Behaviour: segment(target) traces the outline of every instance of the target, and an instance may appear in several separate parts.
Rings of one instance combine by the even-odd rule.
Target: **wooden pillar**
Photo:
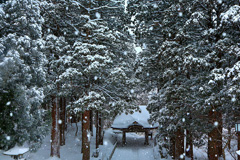
[[[122,138],[122,142],[124,146],[126,143],[126,132],[125,131],[121,132],[123,133]]]
[[[147,145],[149,145],[149,141],[148,136],[149,131],[147,131],[149,130],[145,131],[145,140],[144,144]]]

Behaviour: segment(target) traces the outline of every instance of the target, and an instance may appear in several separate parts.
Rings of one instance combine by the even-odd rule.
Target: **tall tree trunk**
[[[58,99],[57,97],[53,97],[52,100],[52,122],[51,139],[51,151],[50,156],[52,157],[56,157],[60,158],[60,140],[59,138],[60,134],[58,121],[59,119],[59,108]]]
[[[102,121],[101,113],[99,113],[99,145],[103,145],[103,136],[102,131],[103,127],[102,129],[103,126]]]
[[[188,130],[187,131],[187,136],[186,151],[186,157],[191,158],[189,159],[193,160],[193,141],[191,132]]]
[[[83,113],[81,113],[81,120],[82,124],[81,124],[82,138],[82,144],[81,153],[83,153],[84,140],[83,139],[83,125],[84,127],[83,123],[84,119],[83,118]]]
[[[231,136],[232,138],[231,133],[231,127],[229,125],[228,130],[228,138],[229,136],[228,140],[229,138],[228,148],[230,151],[231,147]]]
[[[61,97],[60,100],[60,119],[61,123],[59,123],[60,127],[60,144],[61,146],[65,145],[65,122],[66,124],[65,119],[65,109],[64,102],[64,98]]]
[[[218,135],[217,133],[218,138],[217,142],[218,156],[221,157],[222,157],[223,153],[223,149],[221,148],[223,148],[222,141],[222,125],[223,127],[222,118],[222,114],[220,112],[216,112],[218,113],[217,118],[219,124],[218,125]]]
[[[99,114],[97,110],[96,113],[96,149],[99,148]]]
[[[222,124],[222,120],[221,113],[214,111],[213,113],[212,109],[209,113],[209,123],[213,124],[213,125],[218,123],[218,126],[214,126],[214,127],[210,133],[208,135],[208,158],[211,160],[218,160],[222,155]]]
[[[182,128],[178,128],[177,132],[176,132],[175,147],[175,159],[178,160],[180,159],[184,159],[184,134],[182,130],[180,129]]]
[[[90,140],[91,136],[90,129],[90,112],[91,111],[88,110],[84,111],[83,116],[83,124],[82,122],[83,126],[82,136],[83,138],[83,148],[82,146],[83,154],[83,160],[90,160]]]
[[[66,110],[67,104],[67,100],[64,96],[64,110],[65,114],[64,112],[65,118],[65,131],[67,131],[67,123],[68,125],[67,120],[67,116],[68,118]]]
[[[93,136],[93,113],[91,109],[90,111],[90,128],[91,136]]]
[[[172,159],[175,159],[175,140],[176,138],[172,136],[170,138],[170,152],[169,150],[170,154],[171,158],[172,156]]]

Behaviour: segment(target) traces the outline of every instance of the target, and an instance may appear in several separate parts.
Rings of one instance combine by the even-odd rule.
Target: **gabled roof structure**
[[[148,144],[148,139],[149,131],[158,128],[158,124],[157,123],[153,124],[150,124],[148,120],[149,120],[150,116],[149,112],[147,111],[146,106],[139,106],[141,112],[135,112],[132,114],[127,114],[123,113],[117,116],[116,117],[113,123],[111,128],[115,129],[116,130],[121,130],[123,133],[123,144],[127,143],[126,142],[126,132],[145,132],[145,144]]]

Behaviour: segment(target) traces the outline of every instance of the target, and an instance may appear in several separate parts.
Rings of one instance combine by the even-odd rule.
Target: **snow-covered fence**
[[[107,159],[107,160],[111,160],[112,157],[116,149],[118,142],[117,140],[114,145],[113,149],[110,155]]]

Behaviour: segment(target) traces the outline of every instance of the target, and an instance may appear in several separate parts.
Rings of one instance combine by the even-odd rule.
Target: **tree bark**
[[[59,108],[58,99],[57,97],[53,97],[52,100],[52,121],[51,138],[51,151],[50,156],[52,157],[56,157],[60,158],[60,140],[59,138],[60,134],[58,121],[59,119]]]
[[[90,140],[91,136],[90,129],[90,112],[91,111],[88,110],[84,111],[83,116],[83,124],[82,122],[83,126],[82,134],[83,140],[83,148],[82,146],[83,154],[83,160],[90,160]]]
[[[188,129],[187,132],[187,136],[186,151],[186,157],[191,158],[189,159],[193,160],[193,144],[192,135],[190,131]]]
[[[99,113],[99,145],[103,145],[103,138],[102,129],[103,125],[102,124],[102,120],[101,113]]]
[[[91,109],[90,111],[90,128],[91,136],[93,136],[93,113]]]
[[[64,110],[65,114],[64,112],[65,118],[65,131],[67,131],[67,123],[68,125],[67,120],[67,116],[68,118],[66,110],[67,104],[67,100],[64,96]]]
[[[184,156],[184,134],[181,130],[181,128],[178,128],[177,132],[176,132],[175,147],[175,158],[176,160],[183,159],[183,160],[185,159]]]
[[[99,114],[97,110],[96,113],[96,149],[99,148]]]
[[[209,113],[209,123],[213,124],[214,125],[214,123],[218,122],[218,126],[214,126],[214,128],[212,130],[208,135],[208,158],[211,160],[218,160],[222,155],[222,134],[221,136],[222,130],[222,120],[221,113],[214,111],[213,113],[212,109]]]
[[[82,137],[82,144],[81,153],[83,153],[84,140],[83,139],[83,119],[84,121],[83,117],[83,113],[81,113],[81,118],[82,126],[81,124]]]
[[[222,141],[222,125],[223,127],[222,118],[222,114],[220,112],[216,112],[218,113],[217,118],[219,124],[218,127],[218,135],[217,133],[218,138],[217,142],[218,156],[221,157],[222,157],[223,153],[223,149],[221,148],[223,148]]]
[[[170,139],[170,149],[169,153],[170,151],[170,157],[171,155],[172,159],[175,159],[175,137],[171,136]]]
[[[65,119],[65,109],[66,109],[64,105],[64,98],[61,97],[60,100],[60,117],[61,123],[59,123],[60,127],[60,144],[61,146],[65,145],[65,122],[66,124]]]

